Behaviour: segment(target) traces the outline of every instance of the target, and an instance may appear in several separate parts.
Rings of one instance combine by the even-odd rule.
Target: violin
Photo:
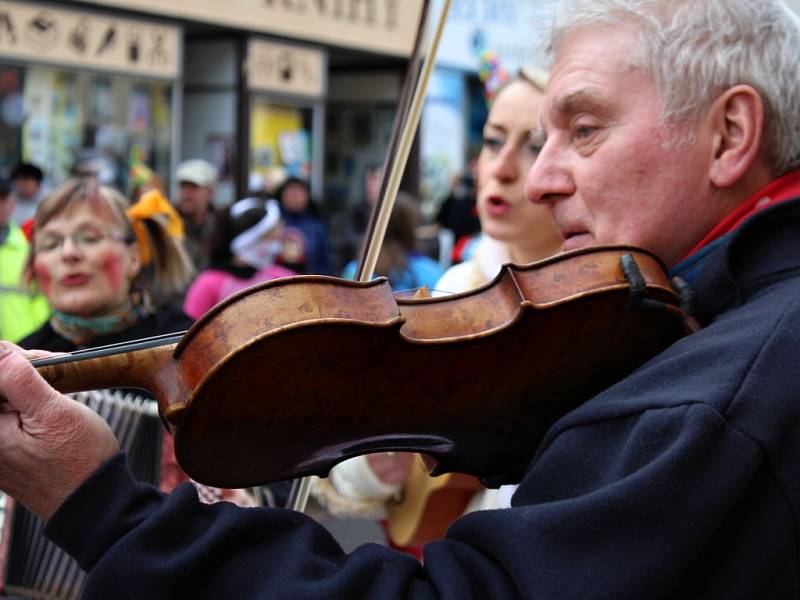
[[[34,362],[49,383],[62,392],[113,387],[143,387],[157,398],[161,418],[174,437],[176,456],[183,469],[200,483],[227,488],[249,487],[307,475],[325,476],[337,462],[365,453],[388,451],[418,452],[430,457],[434,473],[458,472],[473,475],[492,485],[519,481],[545,432],[555,421],[685,335],[686,314],[658,259],[647,251],[629,247],[607,247],[578,250],[526,266],[506,265],[495,279],[474,291],[448,296],[418,299],[396,298],[384,277],[366,283],[311,275],[272,280],[233,295],[209,311],[182,336],[141,342],[139,349],[108,347]]]

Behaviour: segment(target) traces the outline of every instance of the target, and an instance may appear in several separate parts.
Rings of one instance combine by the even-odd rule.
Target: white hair
[[[725,90],[740,84],[750,85],[759,93],[765,108],[765,128],[762,143],[775,176],[800,166],[800,19],[780,0],[562,0],[554,13],[553,24],[544,41],[546,57],[551,66],[566,36],[577,30],[600,24],[616,27],[634,26],[639,35],[638,44],[629,57],[632,66],[641,69],[653,78],[661,97],[661,121],[665,123],[693,122]]]

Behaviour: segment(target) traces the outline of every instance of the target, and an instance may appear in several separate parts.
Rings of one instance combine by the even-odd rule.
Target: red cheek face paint
[[[34,274],[39,284],[44,295],[49,297],[52,285],[52,277],[49,270],[46,266],[41,265],[38,261],[34,261]]]
[[[120,292],[126,283],[125,270],[125,262],[123,258],[119,253],[113,252],[108,252],[101,258],[101,268],[109,283],[110,288],[115,294]]]

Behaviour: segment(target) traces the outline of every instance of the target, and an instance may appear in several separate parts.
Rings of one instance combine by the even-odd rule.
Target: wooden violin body
[[[205,314],[175,345],[100,359],[43,367],[39,370],[61,391],[105,387],[145,387],[158,398],[162,417],[174,435],[177,458],[186,472],[199,482],[224,487],[243,487],[314,474],[325,475],[333,465],[354,455],[387,450],[421,452],[436,460],[436,473],[462,472],[498,483],[518,481],[550,424],[564,414],[622,377],[684,335],[682,320],[670,311],[638,311],[628,308],[632,286],[620,265],[621,256],[632,257],[645,282],[647,296],[677,310],[679,300],[656,257],[634,248],[599,248],[574,252],[524,267],[507,265],[493,282],[468,293],[433,298],[397,300],[385,279],[361,283],[320,276],[301,276],[271,281],[234,295]]]

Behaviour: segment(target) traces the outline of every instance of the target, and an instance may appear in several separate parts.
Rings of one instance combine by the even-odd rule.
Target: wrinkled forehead
[[[553,118],[557,115],[574,112],[583,108],[599,111],[606,110],[609,104],[622,101],[654,85],[652,78],[631,58],[638,43],[638,33],[635,29],[606,26],[599,27],[577,29],[565,37],[556,55],[545,97],[545,104],[542,119]]]

